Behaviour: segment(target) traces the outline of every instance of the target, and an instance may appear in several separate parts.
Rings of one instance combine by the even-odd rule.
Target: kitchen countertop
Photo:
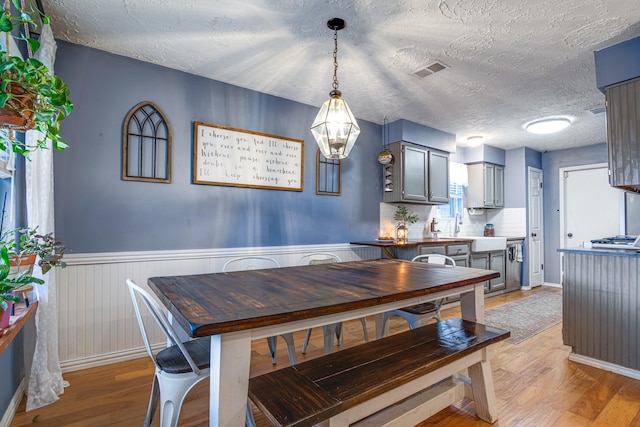
[[[380,240],[364,241],[350,242],[350,244],[384,247],[413,247],[423,245],[435,245],[439,244],[462,243],[470,243],[473,241],[470,239],[456,238],[446,238],[433,239],[410,240],[406,243],[400,243],[396,241],[388,240]]]
[[[566,253],[573,253],[589,255],[611,256],[624,257],[635,257],[640,258],[640,250],[626,249],[592,248],[577,247],[573,248],[561,248],[557,249],[557,252]]]

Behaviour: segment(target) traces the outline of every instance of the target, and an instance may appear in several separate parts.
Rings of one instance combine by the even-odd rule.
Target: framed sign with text
[[[245,187],[295,191],[303,191],[304,140],[300,140],[200,122],[194,122],[193,173],[193,183],[202,184]]]

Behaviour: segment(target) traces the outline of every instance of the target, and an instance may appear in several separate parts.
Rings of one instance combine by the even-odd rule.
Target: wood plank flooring
[[[640,426],[640,382],[632,379],[568,361],[569,347],[562,345],[562,324],[553,327],[517,345],[502,342],[492,363],[494,381],[499,407],[499,421],[493,426],[552,427],[604,426],[609,427]],[[149,357],[65,374],[63,375],[70,385],[57,403],[26,413],[24,398],[10,427],[41,426],[97,427],[104,426],[141,426],[145,416],[154,368]],[[419,425],[445,427],[489,426],[476,418],[473,402],[465,400],[440,412]],[[204,381],[190,392],[183,406],[179,425],[204,427],[208,425],[208,381]],[[278,361],[276,368],[272,368],[265,340],[257,340],[252,347],[251,375],[255,375],[288,365],[285,344],[279,340]],[[313,334],[306,357],[298,353],[304,338],[304,332],[295,333],[299,361],[323,354],[322,328],[316,328]],[[486,299],[486,308],[490,308],[543,291],[562,292],[555,288],[539,287],[527,292],[518,291]],[[345,323],[345,347],[354,346],[362,341],[362,330],[359,320]],[[391,328],[393,332],[405,329],[407,324],[399,319],[392,319]],[[443,318],[460,316],[458,307],[443,311]],[[266,420],[254,409],[258,427],[267,426]],[[373,319],[369,319],[369,336],[375,336]],[[152,426],[158,426],[159,420],[157,413]]]

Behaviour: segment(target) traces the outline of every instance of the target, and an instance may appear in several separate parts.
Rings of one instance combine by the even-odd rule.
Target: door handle
[[[572,233],[568,233],[567,236],[567,237],[572,238],[573,236],[573,234]]]
[[[537,234],[535,233],[531,233],[531,237],[537,237]]]

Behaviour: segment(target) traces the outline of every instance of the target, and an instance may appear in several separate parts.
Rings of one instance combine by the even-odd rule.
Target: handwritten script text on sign
[[[198,183],[269,188],[302,191],[303,141],[269,135],[199,123],[195,123],[195,138],[194,161],[195,172],[194,181]]]

